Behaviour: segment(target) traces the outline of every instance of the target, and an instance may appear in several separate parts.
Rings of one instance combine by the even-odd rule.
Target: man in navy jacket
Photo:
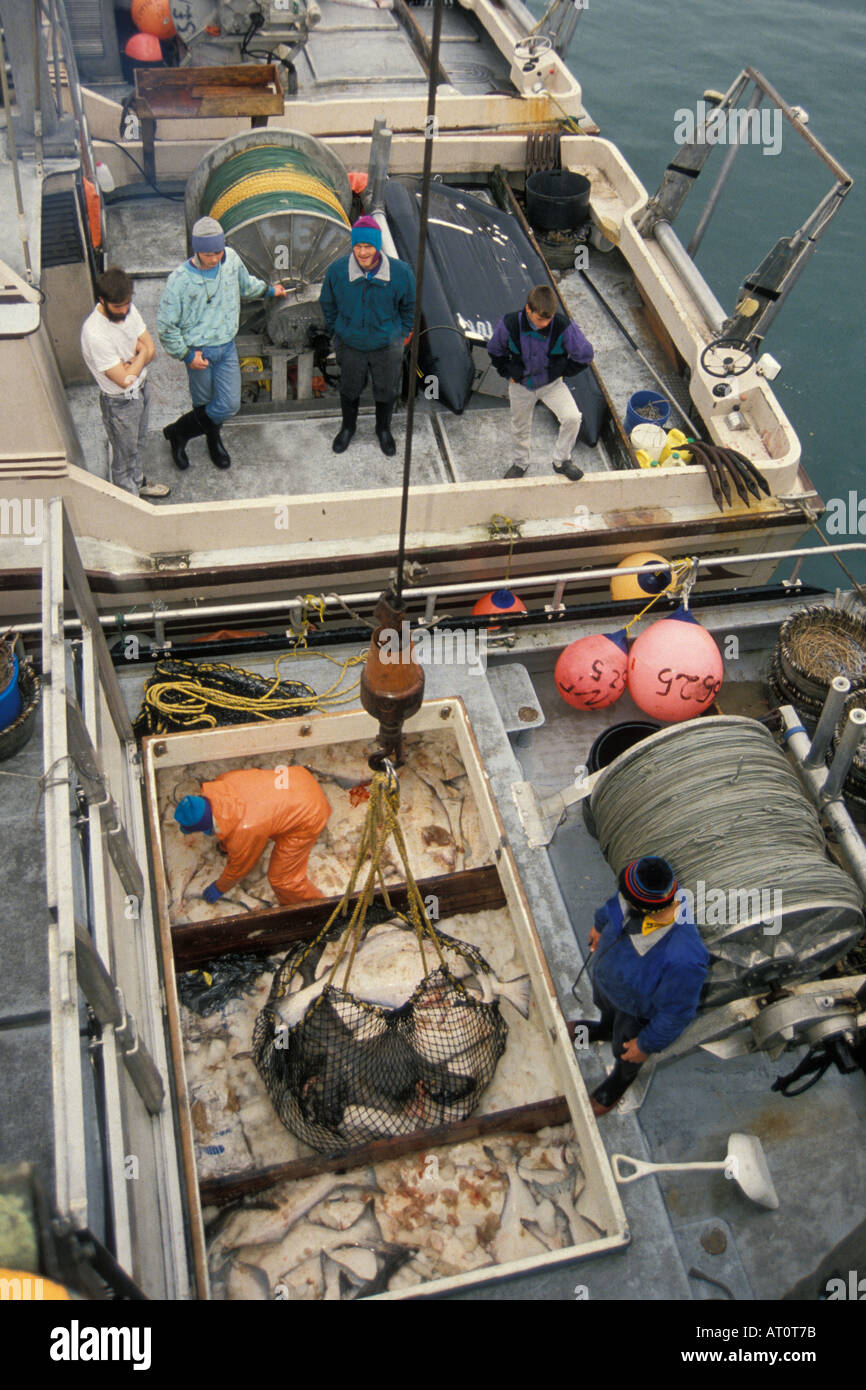
[[[346,450],[355,432],[360,397],[369,369],[376,409],[376,433],[383,453],[392,457],[397,451],[390,429],[391,417],[400,383],[403,349],[411,336],[414,318],[415,278],[410,266],[401,260],[388,258],[382,251],[382,232],[373,217],[364,215],[352,226],[350,255],[330,264],[319,297],[328,333],[334,336],[335,352],[341,372],[342,427],[332,443],[333,452],[340,453]]]
[[[588,942],[594,955],[593,999],[601,1013],[600,1021],[587,1023],[589,1042],[611,1040],[616,1066],[591,1097],[593,1112],[599,1116],[610,1111],[631,1084],[650,1053],[661,1051],[673,1043],[696,1015],[710,959],[669,863],[660,857],[646,857],[627,865],[619,877],[619,892],[598,909]]]
[[[508,382],[515,459],[504,477],[513,478],[524,476],[530,463],[531,421],[536,402],[540,400],[554,413],[560,424],[552,467],[555,471],[574,481],[580,481],[583,471],[571,461],[571,453],[580,430],[581,414],[563,378],[578,375],[593,359],[593,348],[577,326],[559,312],[556,295],[549,285],[538,285],[530,293],[523,311],[506,315],[499,321],[487,346],[493,365]]]

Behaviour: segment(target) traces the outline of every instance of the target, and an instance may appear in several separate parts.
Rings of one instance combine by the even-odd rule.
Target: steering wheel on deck
[[[552,51],[553,45],[551,39],[544,35],[532,35],[519,40],[514,46],[513,54],[516,62],[534,67],[540,59]],[[524,67],[524,71],[528,69]]]
[[[700,365],[706,374],[715,378],[736,377],[744,374],[753,366],[756,359],[753,349],[744,341],[730,338],[717,338],[706,346],[700,355]]]

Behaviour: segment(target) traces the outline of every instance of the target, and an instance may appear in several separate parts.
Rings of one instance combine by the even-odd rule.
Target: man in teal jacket
[[[193,225],[191,239],[193,255],[169,276],[158,310],[156,325],[160,342],[169,355],[186,363],[193,409],[162,430],[170,445],[174,462],[180,470],[190,467],[185,443],[204,433],[212,462],[219,468],[228,468],[232,460],[221,439],[220,426],[240,408],[241,388],[240,366],[234,340],[238,332],[241,299],[286,295],[281,284],[271,286],[249,273],[235,250],[226,247],[223,229],[216,219],[204,216]]]
[[[341,372],[342,427],[332,443],[333,452],[342,453],[349,445],[357,424],[359,398],[370,373],[376,410],[376,433],[383,453],[392,457],[397,450],[389,428],[400,380],[403,350],[412,333],[415,299],[415,276],[407,263],[383,254],[381,230],[373,217],[364,215],[352,227],[352,252],[329,266],[319,299],[328,333],[334,336],[335,352]]]
[[[594,953],[593,998],[602,1015],[598,1022],[578,1021],[587,1026],[589,1042],[611,1040],[616,1067],[590,1098],[594,1114],[601,1115],[612,1109],[635,1078],[648,1055],[670,1046],[696,1015],[710,959],[670,865],[663,858],[647,856],[626,866],[619,877],[619,891],[597,910],[589,938],[590,951]]]

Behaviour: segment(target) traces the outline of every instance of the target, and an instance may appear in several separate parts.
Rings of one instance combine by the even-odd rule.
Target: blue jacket
[[[675,1040],[696,1015],[710,958],[683,897],[673,927],[642,956],[635,949],[629,936],[623,934],[624,918],[621,898],[617,893],[595,912],[595,927],[602,935],[595,952],[594,977],[601,990],[620,1011],[649,1020],[637,1037],[638,1046],[645,1053],[661,1051]]]
[[[167,281],[157,313],[156,328],[162,346],[171,357],[191,362],[196,349],[211,346],[216,347],[232,342],[238,333],[241,299],[273,295],[273,287],[249,273],[237,253],[228,247],[215,273],[201,270],[190,259],[172,272]]]
[[[500,376],[522,383],[528,389],[535,390],[563,376],[573,376],[583,371],[593,359],[593,348],[577,326],[561,314],[556,314],[548,328],[538,331],[528,321],[525,310],[503,316],[497,325],[486,348]]]
[[[350,254],[329,265],[320,295],[320,303],[328,332],[347,346],[359,351],[373,351],[402,342],[412,331],[414,319],[415,277],[409,265],[398,259],[390,259],[381,253],[380,264],[374,273],[366,274],[357,263],[354,254]]]

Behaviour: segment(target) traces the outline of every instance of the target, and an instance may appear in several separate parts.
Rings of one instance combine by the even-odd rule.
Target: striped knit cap
[[[667,861],[659,857],[644,857],[631,863],[624,868],[619,876],[619,890],[629,903],[637,909],[647,912],[668,906],[674,899],[677,889],[677,883],[673,871]]]

